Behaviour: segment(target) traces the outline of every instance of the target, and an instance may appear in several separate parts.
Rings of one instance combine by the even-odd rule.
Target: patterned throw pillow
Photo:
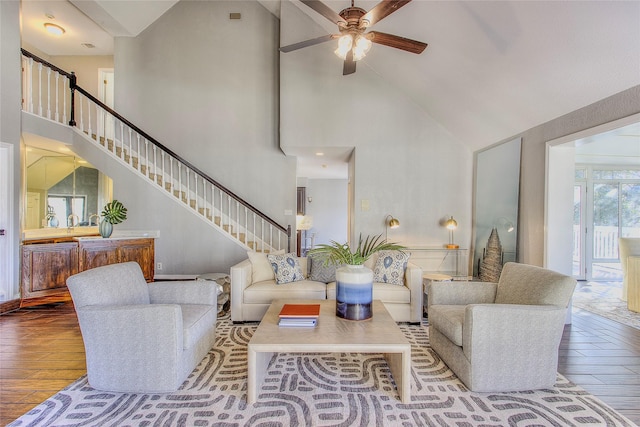
[[[373,270],[374,272],[373,282],[381,282],[398,285],[404,285],[404,276],[408,261],[410,256],[410,252],[405,252],[394,250],[389,251],[382,251],[378,252],[379,255]]]
[[[310,280],[326,283],[328,283],[336,281],[336,269],[339,267],[332,263],[325,264],[325,256],[318,254],[313,254],[308,256],[308,261],[311,265],[310,276]]]
[[[304,276],[297,258],[294,253],[289,253],[280,255],[268,254],[267,257],[275,275],[276,284],[281,284],[304,280]]]

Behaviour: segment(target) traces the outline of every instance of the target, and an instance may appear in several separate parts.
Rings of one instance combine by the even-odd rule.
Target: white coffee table
[[[403,403],[409,403],[411,390],[411,345],[381,302],[376,299],[373,303],[373,319],[361,321],[352,321],[339,318],[335,315],[335,300],[276,300],[271,305],[248,344],[248,386],[247,399],[249,404],[256,402],[259,388],[264,381],[268,366],[274,353],[380,353],[384,355],[397,386],[400,399]],[[313,328],[278,327],[278,315],[284,303],[309,304],[321,304],[318,325]]]

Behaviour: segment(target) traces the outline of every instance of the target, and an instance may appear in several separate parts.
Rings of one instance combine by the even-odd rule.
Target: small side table
[[[218,317],[222,316],[228,312],[230,307],[230,278],[228,274],[224,273],[206,273],[196,277],[196,280],[205,281],[212,281],[216,282],[218,286],[221,290],[218,295],[217,301],[218,309]]]
[[[427,312],[427,297],[428,299],[427,291],[429,283],[434,282],[451,282],[453,278],[449,275],[437,273],[424,273],[423,276],[423,317],[427,317],[428,313]]]

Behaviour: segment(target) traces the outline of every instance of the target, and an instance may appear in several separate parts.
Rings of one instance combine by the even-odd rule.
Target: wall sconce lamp
[[[395,218],[391,215],[387,215],[385,219],[386,226],[385,229],[385,240],[389,239],[388,238],[388,230],[389,228],[393,229],[397,228],[401,225],[400,224],[399,220]]]
[[[454,216],[450,216],[450,218],[445,222],[445,226],[449,231],[449,242],[446,246],[447,249],[455,249],[459,248],[459,245],[455,244],[454,245],[454,240],[453,233],[454,235],[454,230],[457,229],[457,221],[452,217]]]

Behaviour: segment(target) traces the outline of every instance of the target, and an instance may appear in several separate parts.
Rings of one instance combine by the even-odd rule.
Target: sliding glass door
[[[576,278],[590,280],[621,280],[622,276],[619,259],[618,242],[619,237],[640,237],[640,170],[620,169],[592,166],[577,166],[577,170],[574,198],[574,274]]]

